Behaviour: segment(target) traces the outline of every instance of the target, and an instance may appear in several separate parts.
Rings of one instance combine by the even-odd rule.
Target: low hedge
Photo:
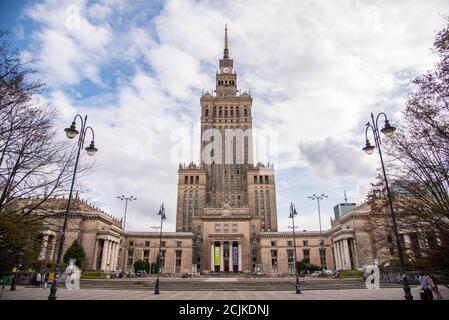
[[[344,270],[339,272],[339,277],[342,278],[362,278],[363,276],[363,272],[359,270]]]
[[[93,272],[83,272],[81,275],[81,279],[107,279],[107,273],[103,272],[91,271]]]

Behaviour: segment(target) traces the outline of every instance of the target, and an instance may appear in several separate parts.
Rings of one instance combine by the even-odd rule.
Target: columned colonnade
[[[343,239],[333,240],[333,245],[335,261],[336,269],[339,270],[348,270],[352,269],[356,267],[355,263],[355,259],[353,242],[349,243],[354,238],[345,238]]]
[[[116,271],[118,264],[118,257],[120,246],[119,239],[112,239],[108,237],[106,238],[97,238],[96,240],[93,266],[94,270],[111,271]]]
[[[215,257],[216,247],[219,247],[220,257],[219,271],[224,273],[226,269],[229,272],[243,272],[242,259],[242,246],[240,241],[227,241],[221,240],[219,241],[211,241],[211,248],[210,271],[215,272],[216,270]],[[228,245],[228,257],[227,268],[225,268],[224,245],[226,241]],[[238,253],[235,258],[233,253],[236,249]],[[237,270],[234,270],[234,265],[237,265]],[[237,257],[237,263],[233,260]],[[219,246],[216,244],[219,243]]]

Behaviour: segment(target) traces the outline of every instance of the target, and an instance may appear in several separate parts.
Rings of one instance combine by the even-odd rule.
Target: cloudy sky
[[[87,114],[96,134],[96,144],[100,150],[95,157],[96,166],[77,186],[83,197],[118,217],[123,215],[123,203],[115,198],[118,194],[133,195],[139,199],[130,205],[127,226],[129,230],[148,230],[157,223],[156,216],[161,201],[167,205],[167,230],[174,231],[178,162],[198,161],[200,96],[202,91],[213,89],[216,69],[223,50],[224,23],[228,24],[230,50],[238,75],[238,86],[243,90],[252,90],[254,127],[261,132],[272,132],[277,150],[267,160],[275,162],[277,170],[277,205],[280,230],[287,230],[289,202],[293,201],[301,215],[298,222],[301,229],[318,230],[317,205],[306,196],[324,193],[330,196],[321,203],[323,227],[329,228],[333,205],[343,201],[345,189],[350,202],[359,203],[364,200],[378,165],[377,156],[366,157],[361,150],[364,142],[364,126],[371,112],[386,111],[393,120],[399,118],[414,77],[431,68],[436,58],[431,49],[435,33],[444,26],[443,14],[449,14],[449,2],[444,0],[364,1],[196,1],[146,1],[104,0],[100,1],[0,1],[0,28],[10,30],[10,43],[24,52],[25,58],[33,60],[40,77],[48,85],[40,100],[59,109],[61,129],[68,125],[76,113]],[[186,132],[187,138],[179,139]]]

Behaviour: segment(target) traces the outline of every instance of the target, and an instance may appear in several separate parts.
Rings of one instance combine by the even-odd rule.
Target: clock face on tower
[[[229,73],[230,69],[228,67],[224,67],[226,68],[223,68],[223,72],[225,73]]]

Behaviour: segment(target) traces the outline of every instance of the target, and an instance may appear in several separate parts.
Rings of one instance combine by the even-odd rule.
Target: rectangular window
[[[277,254],[277,250],[271,250],[271,257],[272,271],[273,273],[277,273],[278,271],[278,267]]]
[[[161,241],[161,247],[165,247],[166,245],[166,241]]]
[[[165,250],[161,250],[160,257],[160,268],[161,272],[163,272],[165,268],[165,260],[166,252]]]
[[[180,272],[181,272],[182,253],[182,250],[176,250],[176,255],[175,268],[175,272],[179,273]]]
[[[149,247],[150,245],[150,241],[145,241],[145,247]]]
[[[182,247],[182,241],[176,241],[176,247]]]
[[[223,229],[224,232],[228,232],[229,230],[229,225],[228,224],[224,224]]]
[[[326,266],[326,250],[325,248],[319,249],[320,257],[320,261],[322,266]]]
[[[196,176],[196,184],[199,184],[199,176]]]
[[[310,263],[310,250],[308,249],[303,249],[303,259],[305,263]]]
[[[265,175],[265,184],[268,184],[268,175]]]
[[[292,249],[287,249],[288,265],[288,271],[289,273],[293,273],[295,272],[294,268],[295,263],[294,258],[294,250]]]
[[[144,250],[143,253],[143,260],[146,262],[150,261],[149,260],[149,250]]]
[[[293,245],[293,241],[292,240],[288,240],[287,242],[287,246],[290,247],[294,246]]]
[[[129,241],[129,246],[134,246],[134,241]]]
[[[308,241],[304,240],[303,241],[303,246],[308,246]]]
[[[215,232],[220,232],[220,228],[221,230],[220,225],[220,224],[215,224]]]
[[[271,246],[274,247],[276,246],[276,241],[274,240],[271,241]]]
[[[254,176],[254,184],[257,184],[257,176]],[[256,190],[256,192],[257,192],[257,191]]]
[[[134,251],[132,250],[128,250],[128,255],[127,264],[128,266],[132,266],[133,264],[133,259]]]
[[[233,232],[237,232],[237,224],[233,224],[232,226],[232,230]]]

